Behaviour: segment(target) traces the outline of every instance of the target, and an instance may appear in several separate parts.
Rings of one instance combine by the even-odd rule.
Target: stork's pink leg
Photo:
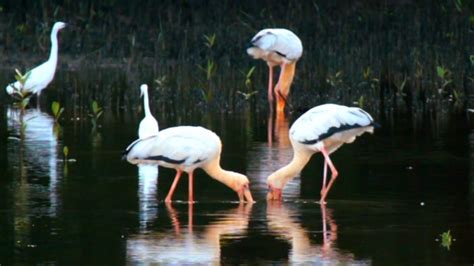
[[[324,166],[323,179],[320,195],[322,196],[324,193],[326,186],[327,169],[328,164],[326,160],[324,160]]]
[[[190,204],[194,203],[193,190],[193,171],[190,171],[192,172],[188,173],[189,180],[188,185],[188,193],[189,193],[188,197],[188,201]]]
[[[165,197],[165,202],[171,202],[171,200],[177,185],[182,173],[182,171],[181,170],[177,170],[177,172],[171,187],[166,198]]]
[[[327,242],[327,232],[326,215],[326,207],[325,205],[321,205],[322,220],[323,230],[323,249],[326,246]],[[325,249],[322,250],[325,251]]]
[[[268,118],[267,131],[267,138],[269,147],[271,147],[273,142],[273,127],[274,129],[273,122],[273,108],[271,105]]]
[[[273,94],[273,66],[269,65],[268,64],[269,70],[269,74],[268,91],[268,99],[270,108],[274,109],[273,108],[273,101],[274,103]]]
[[[188,207],[188,229],[189,233],[192,233],[193,231],[193,204],[189,204]]]
[[[170,219],[171,219],[173,227],[175,228],[175,232],[178,236],[180,233],[180,223],[178,217],[178,216],[175,210],[172,206],[170,202],[165,202],[167,210],[168,210]]]
[[[325,148],[324,146],[321,150],[322,153],[325,159],[325,162],[327,162],[331,170],[331,178],[328,184],[325,188],[320,200],[321,204],[325,204],[325,199],[327,195],[327,194],[332,186],[338,175],[338,172],[331,160],[329,156],[329,154]]]

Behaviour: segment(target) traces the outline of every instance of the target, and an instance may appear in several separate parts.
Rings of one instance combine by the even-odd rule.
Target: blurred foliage
[[[65,69],[105,68],[118,67],[123,72],[107,79],[98,70],[92,70],[89,84],[80,75],[67,77],[72,85],[62,91],[64,100],[85,106],[94,99],[104,103],[104,107],[126,108],[138,101],[130,88],[166,75],[166,84],[160,85],[153,100],[161,111],[175,112],[177,101],[189,111],[217,108],[224,110],[233,110],[250,103],[241,96],[241,74],[256,66],[251,79],[246,79],[246,84],[252,84],[252,89],[244,93],[251,93],[255,90],[265,91],[268,71],[264,63],[250,58],[245,51],[246,44],[259,29],[270,27],[285,27],[295,32],[303,40],[304,54],[297,66],[297,72],[289,100],[292,106],[305,108],[325,102],[336,102],[346,104],[357,102],[370,109],[411,111],[416,110],[437,112],[441,108],[450,110],[454,96],[462,103],[474,93],[473,82],[467,82],[474,74],[472,63],[474,36],[474,1],[413,1],[305,1],[291,0],[283,3],[268,1],[132,1],[118,0],[96,1],[63,1],[4,0],[0,27],[4,29],[0,39],[0,59],[4,66],[23,66],[33,54],[41,62],[49,50],[49,30],[54,21],[63,20],[71,25],[60,34],[60,59]],[[266,93],[257,93],[254,108],[266,108]],[[449,71],[449,76],[440,77],[440,68]]]

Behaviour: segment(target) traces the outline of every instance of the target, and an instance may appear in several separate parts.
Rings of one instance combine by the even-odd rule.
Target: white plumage
[[[247,53],[255,59],[261,59],[267,62],[269,68],[268,97],[270,108],[273,108],[274,96],[277,100],[277,110],[279,113],[283,112],[286,105],[287,98],[295,73],[296,63],[302,55],[303,51],[302,43],[298,36],[289,30],[280,28],[273,28],[271,29],[264,29],[258,32],[252,39],[249,48],[247,48]],[[280,75],[277,83],[273,89],[273,67],[278,65],[280,66]]]
[[[220,157],[222,146],[220,139],[215,133],[202,127],[183,126],[168,128],[159,132],[156,136],[141,140],[137,140],[128,147],[126,151],[126,158],[129,162],[134,164],[143,163],[150,163],[157,164],[164,167],[176,169],[177,173],[172,186],[165,201],[169,202],[171,199],[182,172],[187,172],[190,180],[189,185],[189,201],[193,203],[193,171],[197,168],[201,168],[208,174],[215,179],[221,182],[237,192],[241,201],[245,199],[249,201],[253,201],[249,188],[249,182],[247,177],[239,173],[223,170],[220,165]]]
[[[313,108],[309,110],[297,119],[290,128],[290,139],[294,145],[298,143],[305,144],[304,148],[312,149],[319,152],[319,147],[323,145],[332,153],[344,143],[350,143],[354,141],[356,137],[364,133],[373,131],[373,119],[368,113],[361,109],[356,107],[350,107],[333,104],[325,104]]]
[[[139,139],[145,139],[157,135],[159,131],[159,128],[157,120],[155,119],[151,113],[149,105],[148,88],[147,84],[142,84],[140,87],[141,94],[144,98],[144,108],[145,116],[140,123],[139,127],[138,136],[139,134]]]
[[[301,40],[294,33],[289,30],[280,28],[271,28],[269,29],[264,29],[260,31],[252,38],[251,42],[252,46],[247,49],[248,54],[252,56],[256,59],[262,59],[273,65],[279,65],[282,63],[288,63],[292,61],[297,61],[302,56],[303,48]]]
[[[289,180],[295,177],[307,163],[312,155],[317,152],[321,152],[325,159],[325,164],[323,178],[323,184],[321,192],[321,200],[322,204],[338,173],[329,156],[333,152],[345,143],[352,143],[356,137],[361,135],[366,132],[373,133],[374,123],[371,115],[359,108],[332,104],[325,104],[313,108],[306,112],[294,122],[290,129],[289,136],[294,152],[293,160],[287,165],[273,173],[266,179],[270,189],[268,199],[281,199],[281,191]],[[328,185],[326,185],[326,176],[328,164],[331,169],[332,177]]]
[[[58,54],[58,43],[57,36],[58,32],[67,25],[63,22],[56,22],[53,27],[51,33],[50,37],[51,41],[51,46],[50,55],[48,60],[42,64],[34,68],[27,72],[28,78],[25,83],[22,89],[19,81],[9,84],[6,88],[6,92],[11,95],[15,93],[30,93],[37,94],[38,100],[42,90],[47,87],[49,83],[53,80],[55,73],[57,64]]]

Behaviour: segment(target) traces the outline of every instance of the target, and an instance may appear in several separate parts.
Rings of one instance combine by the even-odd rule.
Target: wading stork
[[[146,163],[156,164],[168,168],[172,168],[176,170],[176,175],[166,198],[164,202],[171,202],[174,191],[183,172],[187,172],[189,177],[188,200],[190,203],[194,202],[193,185],[193,173],[196,168],[202,168],[208,175],[232,189],[237,193],[241,202],[245,200],[249,202],[254,202],[249,187],[249,179],[244,175],[238,173],[222,169],[220,165],[220,160],[222,145],[220,138],[213,132],[202,127],[186,126],[179,126],[165,129],[159,132],[158,135],[144,139],[139,139],[128,146],[124,156],[128,162],[133,164]]]
[[[290,163],[271,174],[267,179],[269,190],[267,197],[268,200],[282,200],[282,191],[288,181],[294,178],[304,167],[308,162],[314,153],[321,152],[324,157],[324,168],[320,202],[324,204],[327,195],[338,175],[338,171],[331,160],[329,155],[346,143],[352,143],[359,136],[366,132],[373,133],[374,126],[374,122],[370,114],[359,108],[332,104],[325,104],[313,108],[309,110],[301,116],[294,122],[289,131],[289,135],[293,150],[293,157]],[[326,184],[327,165],[331,170],[331,179]]]
[[[268,28],[260,31],[253,37],[249,46],[247,49],[247,53],[255,59],[261,59],[267,62],[269,68],[268,97],[270,108],[273,108],[274,97],[273,94],[275,94],[277,101],[277,112],[283,112],[286,104],[287,98],[295,73],[296,63],[302,55],[303,49],[302,43],[298,36],[289,30],[281,28]],[[278,65],[280,66],[280,75],[277,83],[273,89],[273,68]]]

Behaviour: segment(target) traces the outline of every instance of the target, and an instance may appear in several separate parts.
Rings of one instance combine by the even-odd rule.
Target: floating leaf
[[[450,233],[450,230],[449,230],[445,232],[444,231],[441,235],[440,233],[441,239],[441,246],[445,247],[448,250],[450,250],[450,247],[452,243],[452,237]]]

